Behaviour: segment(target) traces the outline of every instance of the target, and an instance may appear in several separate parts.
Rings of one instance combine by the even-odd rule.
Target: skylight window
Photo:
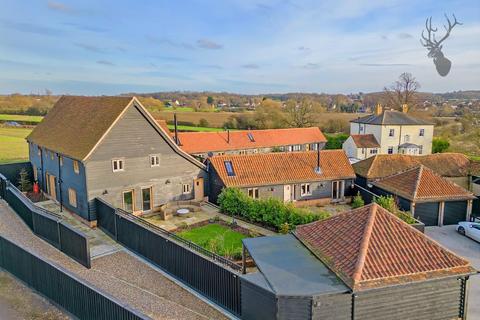
[[[247,135],[251,142],[255,142],[254,138],[252,134],[253,133],[248,133]]]
[[[228,176],[235,176],[235,171],[234,173],[232,162],[230,161],[224,161],[225,166],[227,173]]]

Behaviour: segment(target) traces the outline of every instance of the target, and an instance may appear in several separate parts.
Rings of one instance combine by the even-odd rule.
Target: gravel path
[[[125,303],[156,319],[226,319],[226,317],[215,309],[193,295],[165,277],[160,273],[132,255],[122,251],[92,260],[92,268],[88,270],[36,236],[32,233],[5,201],[0,200],[0,234],[4,237],[61,266],[73,272],[87,281]]]

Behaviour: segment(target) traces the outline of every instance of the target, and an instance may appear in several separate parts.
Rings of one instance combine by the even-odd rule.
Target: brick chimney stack
[[[402,111],[403,113],[407,113],[408,111],[408,104],[403,104],[402,107]]]
[[[381,104],[380,103],[376,105],[375,110],[375,115],[379,115],[382,114],[383,110],[383,108]]]

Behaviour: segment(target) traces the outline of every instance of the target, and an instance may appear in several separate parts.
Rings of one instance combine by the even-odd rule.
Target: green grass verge
[[[177,126],[179,131],[183,131],[202,132],[218,132],[223,131],[225,130],[221,128],[203,127],[191,126],[183,125],[179,125]],[[174,125],[168,125],[168,128],[173,131],[174,129]]]
[[[0,114],[0,121],[10,121],[21,122],[25,121],[27,122],[38,123],[42,121],[43,117],[41,116],[20,115],[10,114]]]
[[[194,228],[178,233],[177,235],[219,255],[231,258],[237,258],[241,257],[242,251],[242,244],[241,239],[248,237],[241,233],[235,231],[225,226],[218,224],[210,224],[203,226]]]
[[[15,162],[23,161],[28,159],[28,145],[25,138],[31,131],[31,129],[25,128],[6,128],[0,127],[0,163]]]
[[[170,107],[166,107],[162,110],[164,111],[171,112],[192,112],[195,110],[191,107],[175,107],[177,108]]]

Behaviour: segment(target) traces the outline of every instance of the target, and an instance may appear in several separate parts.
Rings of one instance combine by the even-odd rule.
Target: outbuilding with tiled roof
[[[401,172],[370,182],[369,190],[375,194],[380,195],[391,195],[395,197],[401,209],[412,212],[415,217],[427,225],[442,225],[455,224],[461,221],[469,220],[472,210],[472,201],[476,198],[474,194],[435,173],[434,171],[423,165],[420,165]]]
[[[245,319],[253,319],[260,314],[263,319],[389,319],[423,319],[427,320],[460,319],[465,317],[469,276],[476,273],[470,262],[443,247],[377,204],[372,204],[338,214],[330,218],[297,227],[293,235],[273,236],[243,240],[245,251],[254,261],[258,271],[242,275],[242,293],[242,309],[247,310]]]
[[[222,189],[226,187],[238,187],[254,198],[264,198],[273,197],[288,202],[292,201],[311,204],[315,202],[327,203],[339,201],[345,201],[350,194],[355,174],[343,150],[321,150],[323,151],[293,152],[282,152],[246,155],[231,155],[215,156],[208,159],[211,200],[215,201]]]

